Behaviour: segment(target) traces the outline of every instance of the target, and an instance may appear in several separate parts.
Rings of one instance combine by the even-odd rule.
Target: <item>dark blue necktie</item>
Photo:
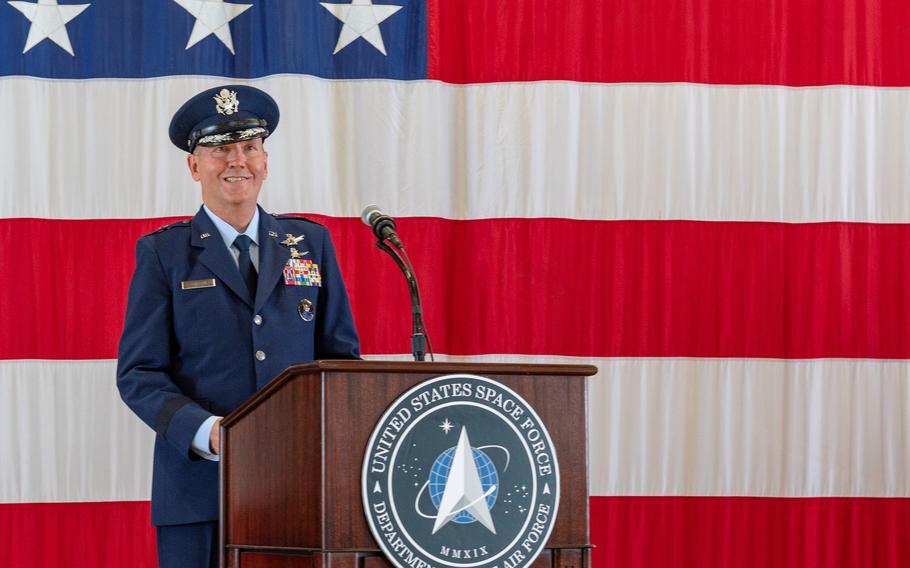
[[[250,247],[252,243],[252,239],[246,235],[242,234],[237,236],[232,245],[239,251],[238,265],[240,273],[248,288],[251,298],[254,298],[256,294],[257,278],[257,273],[252,263],[250,255]]]

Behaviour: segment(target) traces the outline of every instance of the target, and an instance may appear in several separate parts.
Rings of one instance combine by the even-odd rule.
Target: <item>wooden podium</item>
[[[361,466],[370,433],[388,406],[406,390],[428,379],[449,374],[475,374],[497,380],[521,395],[536,411],[548,429],[557,453],[561,474],[560,505],[553,532],[533,568],[582,568],[590,565],[587,460],[587,377],[597,372],[594,366],[433,363],[358,361],[317,361],[290,367],[222,421],[221,500],[221,566],[227,568],[386,568],[391,564],[384,558],[368,527],[361,502]]]

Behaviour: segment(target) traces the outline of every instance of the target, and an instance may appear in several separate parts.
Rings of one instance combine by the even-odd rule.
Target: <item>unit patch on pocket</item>
[[[321,277],[318,266],[309,259],[292,258],[287,261],[283,271],[285,285],[306,286],[312,286],[321,287]]]

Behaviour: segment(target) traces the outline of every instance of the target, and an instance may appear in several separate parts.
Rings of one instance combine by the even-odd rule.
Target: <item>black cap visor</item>
[[[267,128],[267,121],[262,119],[251,118],[220,123],[192,131],[187,141],[190,153],[197,145],[208,146],[217,146],[255,138],[265,139],[270,133]]]

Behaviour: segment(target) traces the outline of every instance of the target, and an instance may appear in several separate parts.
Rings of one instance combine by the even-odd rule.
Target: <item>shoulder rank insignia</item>
[[[287,238],[280,243],[289,246],[293,246],[297,244],[304,239],[304,235],[299,235],[301,236],[296,237],[291,234],[286,234]]]
[[[313,220],[303,216],[298,215],[280,214],[272,212],[274,213],[269,213],[272,217],[278,220],[282,220],[297,221],[305,222],[322,227],[323,225]]]
[[[156,234],[161,232],[167,230],[177,227],[188,227],[191,220],[183,220],[172,223],[162,226],[156,230],[149,234]]]

